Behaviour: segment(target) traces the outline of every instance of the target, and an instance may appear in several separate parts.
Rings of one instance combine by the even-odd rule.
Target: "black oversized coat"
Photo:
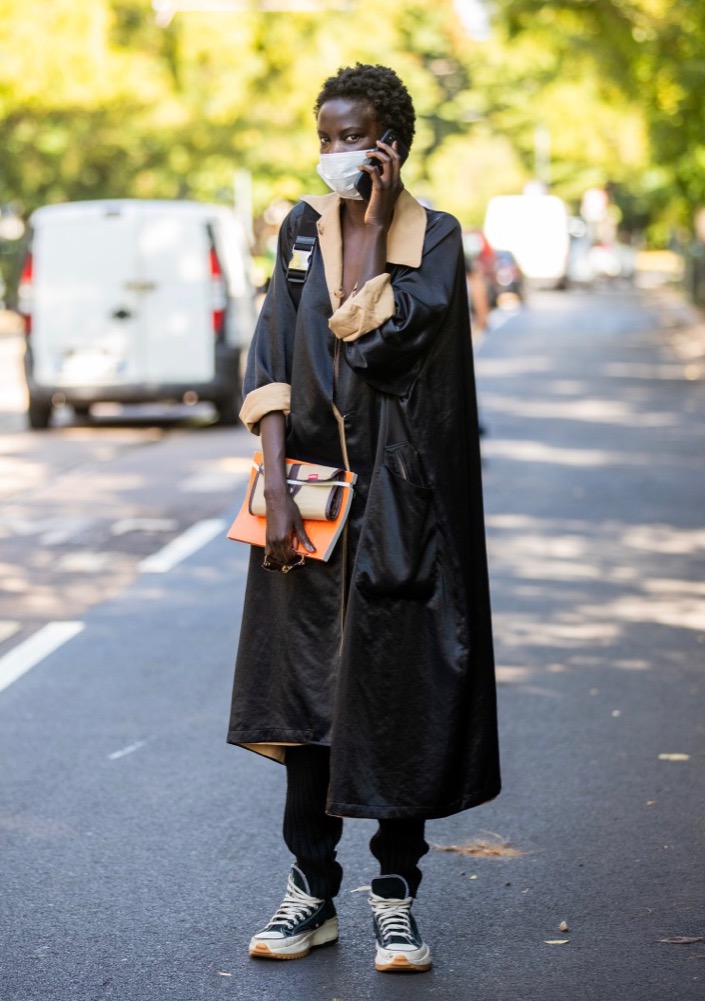
[[[448,214],[424,209],[403,191],[388,240],[388,270],[339,307],[342,268],[338,196],[306,199],[319,211],[319,236],[297,313],[286,271],[304,206],[296,206],[282,225],[274,274],[250,352],[242,417],[255,432],[259,418],[273,408],[287,412],[287,456],[332,465],[346,465],[359,475],[348,527],[328,564],[312,560],[288,575],[262,570],[262,549],[252,549],[236,668],[228,740],[284,761],[286,744],[310,743],[331,746],[331,771],[327,809],[333,815],[376,818],[441,818],[493,798],[500,790],[493,653],[483,517],[477,416],[463,253],[458,222]],[[397,411],[394,434],[387,425],[392,407]]]

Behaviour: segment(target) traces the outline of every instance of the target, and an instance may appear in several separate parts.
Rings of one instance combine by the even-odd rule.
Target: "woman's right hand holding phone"
[[[368,159],[376,161],[378,166],[363,164],[360,169],[369,175],[371,184],[370,195],[365,216],[365,224],[371,226],[381,226],[387,231],[391,223],[396,202],[404,186],[400,174],[403,161],[398,149],[398,142],[396,138],[391,145],[380,138],[377,142],[377,149],[369,154]]]

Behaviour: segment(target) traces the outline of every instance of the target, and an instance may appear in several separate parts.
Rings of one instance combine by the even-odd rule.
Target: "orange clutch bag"
[[[292,495],[302,515],[307,533],[316,549],[313,554],[302,549],[298,551],[310,558],[328,561],[347,519],[353,495],[353,488],[357,475],[347,470],[287,458],[287,481]],[[264,473],[262,452],[255,452],[250,477],[243,504],[227,534],[230,539],[264,547],[266,535],[266,507],[264,495]]]

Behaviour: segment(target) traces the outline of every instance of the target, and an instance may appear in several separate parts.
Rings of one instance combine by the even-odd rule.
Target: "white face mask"
[[[353,185],[361,164],[372,150],[357,150],[348,152],[321,154],[317,171],[326,184],[337,194],[344,199],[359,200],[364,200]]]

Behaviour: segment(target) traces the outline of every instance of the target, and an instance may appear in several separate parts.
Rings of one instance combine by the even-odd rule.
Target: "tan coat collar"
[[[397,201],[387,241],[387,257],[388,263],[418,268],[421,264],[422,252],[427,220],[425,208],[404,188]],[[321,215],[318,226],[321,237],[331,224],[340,233],[339,213],[340,197],[334,193],[322,195],[305,195],[301,198]]]
[[[398,198],[387,240],[387,263],[418,268],[421,264],[426,224],[426,210],[404,189]],[[317,226],[327,282],[333,308],[337,309],[342,299],[342,237],[340,215],[340,197],[334,193],[324,195],[305,195],[302,199],[321,215]]]

